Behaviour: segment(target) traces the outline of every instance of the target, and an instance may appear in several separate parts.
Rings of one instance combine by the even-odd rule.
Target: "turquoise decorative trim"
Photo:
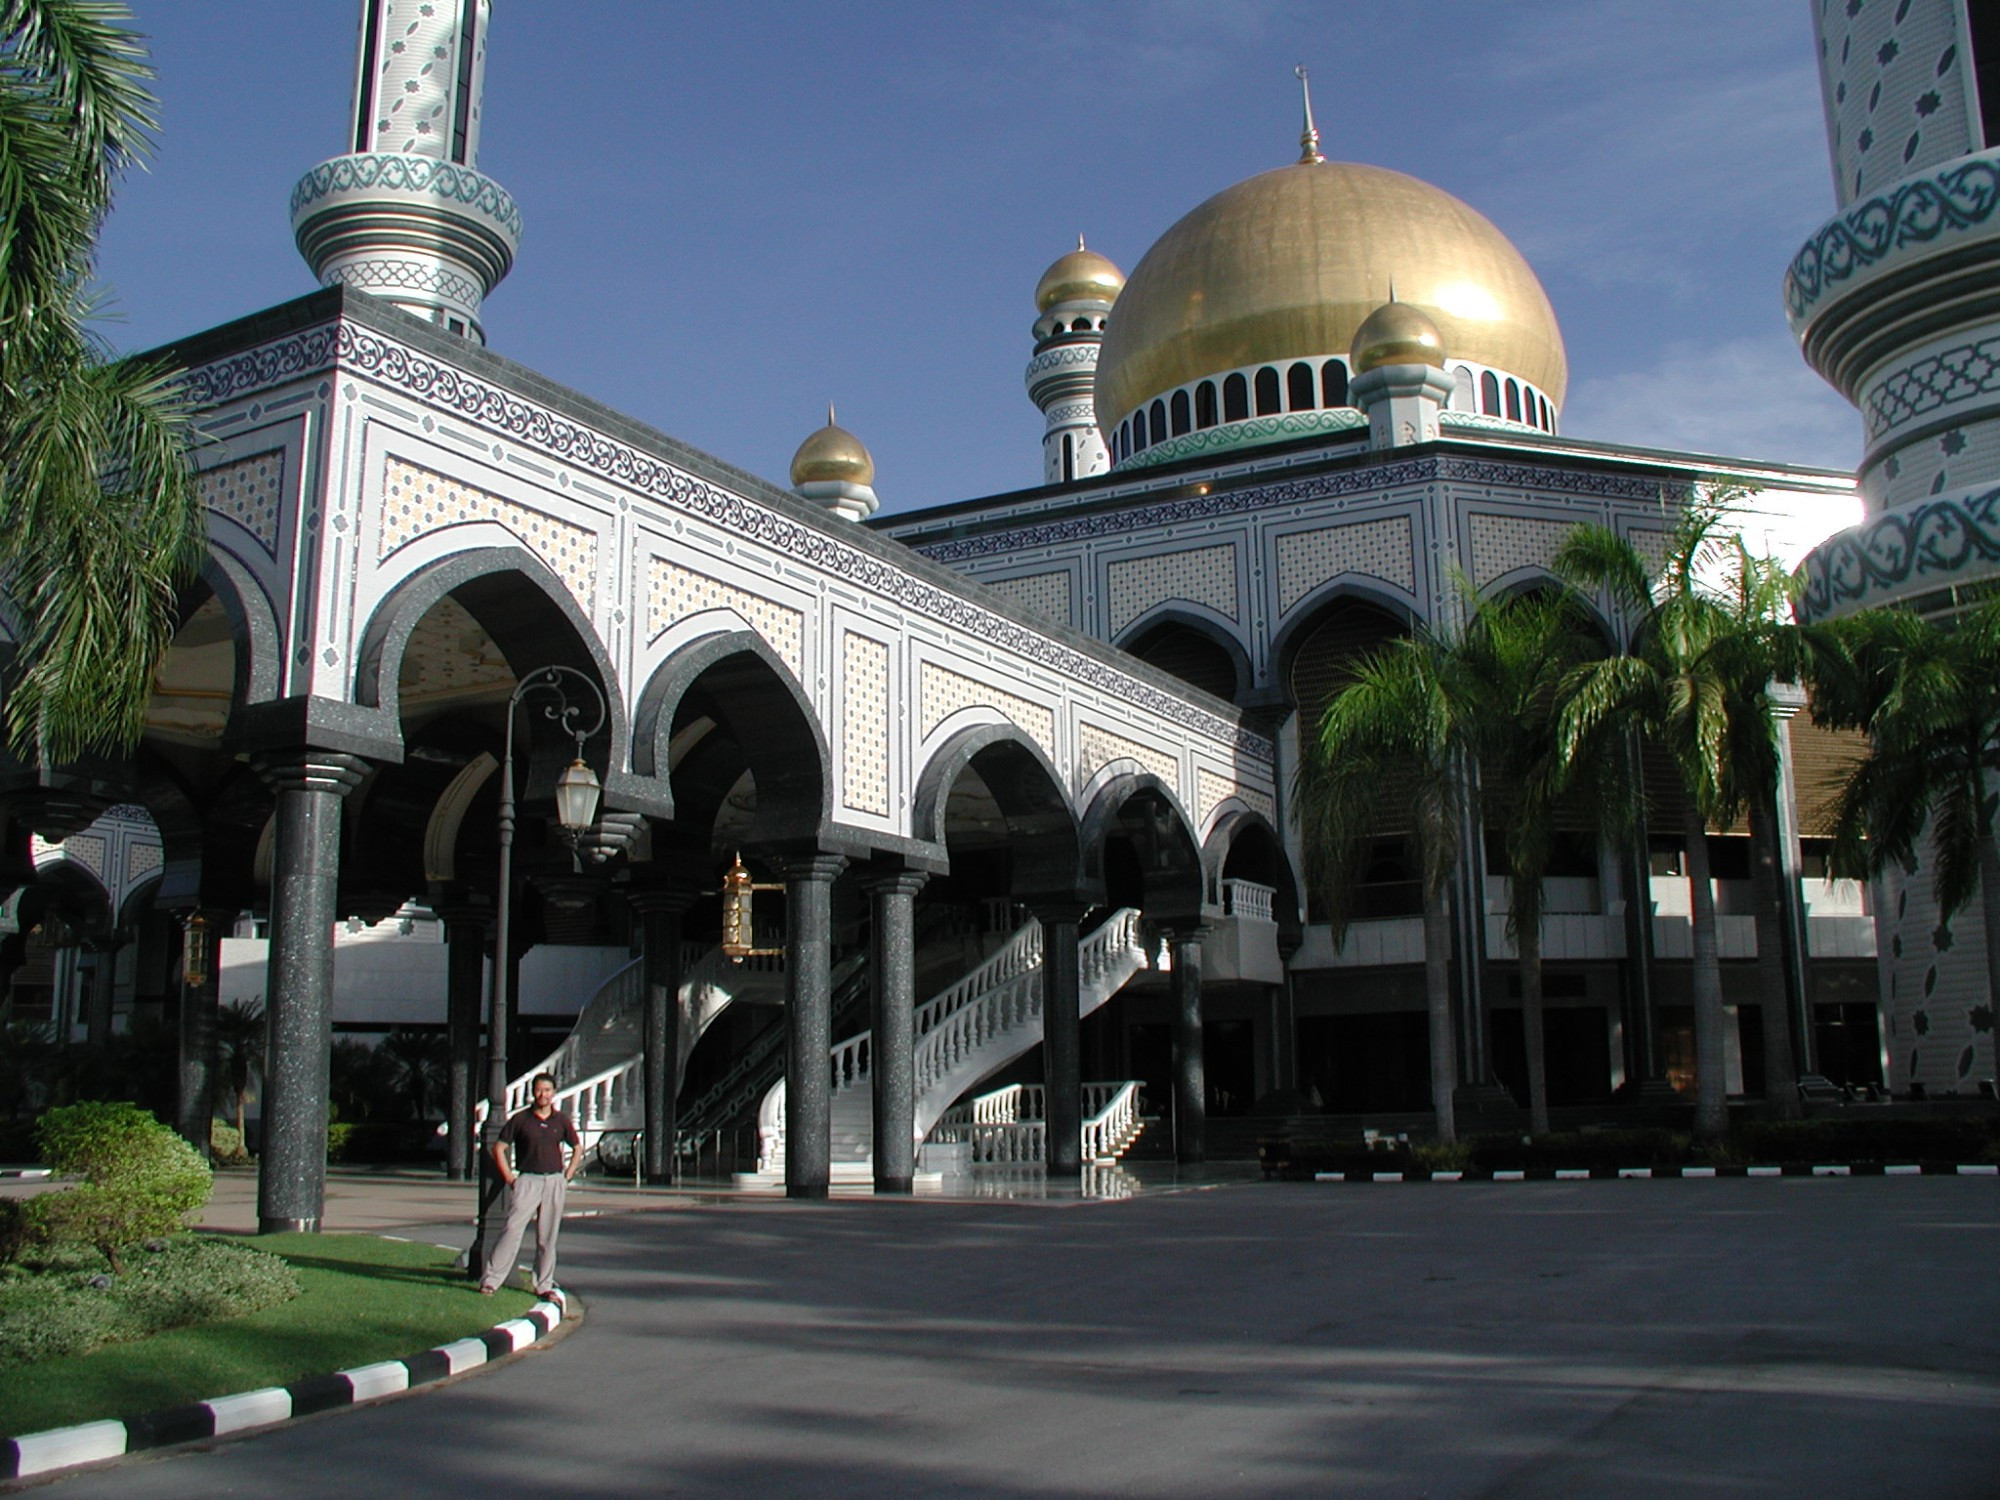
[[[1836,609],[1914,584],[1985,581],[1959,575],[2000,564],[2000,486],[1960,498],[1933,500],[1891,511],[1835,535],[1807,556],[1802,612],[1810,620],[1822,619]]]
[[[1187,458],[1225,452],[1267,442],[1314,435],[1332,434],[1366,427],[1366,419],[1354,408],[1335,408],[1258,417],[1169,438],[1134,455],[1115,466],[1115,472],[1123,473]]]
[[[295,222],[302,210],[323,199],[339,193],[380,190],[426,195],[469,208],[489,218],[518,240],[522,231],[522,218],[516,201],[497,182],[474,170],[429,157],[382,152],[339,156],[312,169],[294,186],[289,209]]]
[[[1446,409],[1439,413],[1440,426],[1495,430],[1515,435],[1526,433],[1549,436],[1543,429],[1532,424],[1490,414]]]
[[[1869,199],[1825,224],[1797,254],[1783,281],[1787,314],[1795,330],[1802,328],[1813,305],[1832,288],[1908,246],[1925,244],[1984,227],[2000,207],[2000,158],[1990,155],[1968,160],[1933,175],[1904,181],[1889,193]]]
[[[1863,408],[1871,441],[1894,427],[1950,405],[2000,390],[2000,338],[1990,338],[1964,344],[1927,356],[1881,379],[1869,394]]]

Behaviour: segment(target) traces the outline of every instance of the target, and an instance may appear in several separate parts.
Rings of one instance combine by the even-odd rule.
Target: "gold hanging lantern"
[[[782,884],[755,882],[741,860],[739,851],[729,871],[724,872],[721,889],[722,951],[735,963],[746,957],[780,955],[783,950],[779,948],[759,948],[754,945],[754,892],[783,890]]]
[[[207,984],[210,972],[210,952],[207,920],[198,913],[187,919],[184,931],[183,980],[188,989],[197,989]]]

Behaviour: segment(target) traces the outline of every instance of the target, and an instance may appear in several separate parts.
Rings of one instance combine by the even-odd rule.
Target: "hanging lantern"
[[[783,949],[754,947],[754,892],[784,889],[781,884],[755,883],[750,872],[743,864],[739,853],[723,876],[721,890],[722,950],[734,963],[751,956],[776,956]]]
[[[189,918],[184,929],[183,976],[184,984],[191,989],[201,988],[208,982],[210,971],[210,948],[208,934],[209,923],[197,912]]]
[[[580,758],[571,763],[559,776],[554,792],[558,818],[563,828],[577,835],[590,828],[595,818],[601,790],[599,782],[588,765]]]

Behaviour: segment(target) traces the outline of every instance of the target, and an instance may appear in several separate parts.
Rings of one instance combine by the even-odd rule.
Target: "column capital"
[[[372,768],[372,763],[361,757],[339,752],[299,749],[260,752],[252,756],[251,766],[274,793],[290,791],[329,792],[343,797],[358,786]]]
[[[931,878],[929,872],[918,870],[901,870],[867,875],[861,882],[863,888],[872,895],[913,897],[921,891]]]
[[[494,910],[491,903],[479,903],[469,900],[459,900],[433,905],[432,909],[445,925],[448,932],[454,927],[477,926],[483,930],[490,927],[494,919]]]
[[[1049,899],[1027,898],[1020,903],[1043,925],[1058,923],[1078,924],[1093,907],[1092,903],[1074,899]]]
[[[769,861],[786,882],[800,881],[831,882],[847,868],[849,861],[846,856],[822,851],[798,853],[774,853]]]
[[[1198,922],[1163,924],[1161,931],[1168,941],[1178,946],[1199,946],[1205,939],[1213,934],[1214,928],[1210,925]]]
[[[702,894],[694,882],[681,878],[657,882],[635,882],[623,891],[626,901],[634,911],[643,915],[657,913],[672,915],[684,914],[698,903]]]
[[[628,812],[613,811],[601,813],[596,822],[581,834],[579,848],[584,858],[595,864],[602,864],[622,854],[630,857],[646,838],[648,821],[644,814]]]

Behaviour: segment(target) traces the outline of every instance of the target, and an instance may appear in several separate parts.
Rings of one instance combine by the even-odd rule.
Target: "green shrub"
[[[235,1165],[246,1163],[250,1160],[241,1131],[219,1120],[211,1120],[210,1154],[215,1161]]]
[[[26,1210],[31,1239],[45,1243],[79,1242],[95,1247],[118,1274],[124,1272],[123,1252],[146,1238],[173,1234],[183,1228],[185,1217],[206,1203],[213,1184],[209,1167],[185,1141],[144,1111],[128,1103],[88,1102],[51,1109],[42,1117],[38,1132],[46,1161],[62,1175],[83,1177],[81,1185],[29,1199]]]
[[[1430,1172],[1467,1170],[1474,1165],[1474,1154],[1469,1144],[1464,1142],[1427,1142],[1411,1143],[1407,1149],[1408,1162]]]
[[[300,1293],[297,1278],[289,1264],[277,1256],[228,1241],[181,1236],[167,1241],[148,1241],[149,1250],[134,1258],[129,1272],[116,1278],[92,1273],[91,1266],[58,1255],[50,1267],[37,1273],[16,1270],[0,1275],[0,1367],[89,1351],[104,1344],[142,1338],[169,1328],[247,1313],[283,1302]]]

